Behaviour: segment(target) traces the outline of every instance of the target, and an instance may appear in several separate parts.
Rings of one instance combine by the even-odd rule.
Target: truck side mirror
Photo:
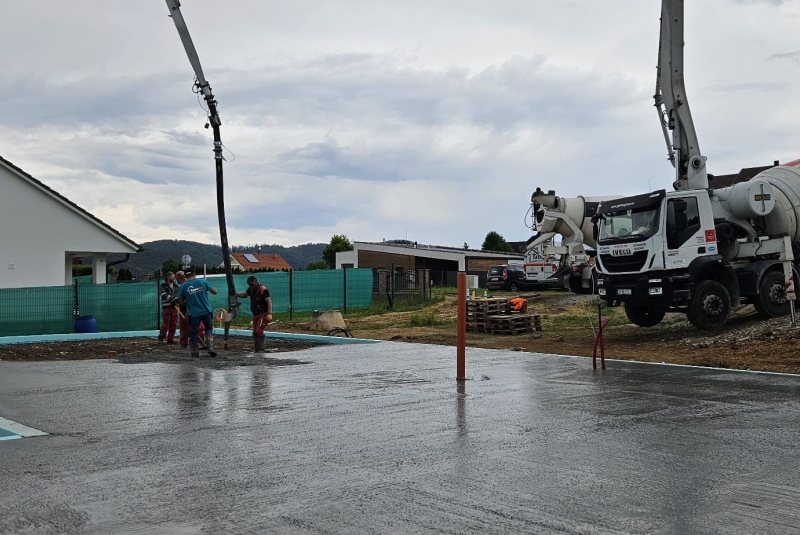
[[[599,222],[602,216],[598,213],[596,213],[591,217],[592,227],[592,235],[596,243],[599,235]]]

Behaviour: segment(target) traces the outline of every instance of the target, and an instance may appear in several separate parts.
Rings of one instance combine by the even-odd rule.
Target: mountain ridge
[[[128,268],[135,277],[153,274],[167,260],[181,261],[183,255],[191,255],[191,265],[202,265],[217,266],[223,263],[222,249],[220,245],[208,244],[185,240],[157,240],[155,241],[142,243],[143,251],[130,255],[130,259],[113,267],[118,271],[122,268]],[[301,245],[286,247],[278,245],[256,244],[241,246],[230,246],[230,252],[276,254],[280,255],[293,269],[300,270],[305,269],[310,262],[322,261],[322,252],[327,244],[323,243],[309,243]],[[111,263],[124,259],[126,255],[108,255],[107,262]]]

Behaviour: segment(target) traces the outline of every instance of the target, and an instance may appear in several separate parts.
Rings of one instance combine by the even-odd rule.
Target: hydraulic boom
[[[224,319],[224,346],[226,350],[231,321],[238,315],[239,302],[237,297],[233,278],[227,234],[224,204],[222,144],[220,130],[221,121],[217,111],[217,103],[210,86],[204,76],[200,62],[185,22],[180,12],[180,0],[165,0],[192,67],[195,73],[195,86],[202,95],[208,107],[208,123],[205,127],[211,126],[213,132],[214,148],[213,148],[216,172],[216,189],[218,217],[222,252],[229,297],[228,312]]]
[[[701,155],[697,136],[686,95],[684,80],[684,0],[662,0],[659,52],[656,87],[654,99],[668,151],[668,157],[676,171],[675,190],[695,190],[708,188],[708,182],[705,157]],[[671,140],[668,130],[672,131]]]

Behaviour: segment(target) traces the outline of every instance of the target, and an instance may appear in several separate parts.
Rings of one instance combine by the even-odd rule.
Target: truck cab
[[[715,295],[704,302],[705,312],[699,316],[690,310],[698,283],[702,278],[725,281],[725,286],[737,287],[735,275],[723,262],[718,250],[714,219],[708,190],[674,191],[659,191],[602,203],[595,218],[598,248],[597,266],[600,272],[598,295],[613,306],[624,302],[626,313],[633,323],[642,326],[652,326],[660,322],[668,311],[684,312],[701,323],[704,328],[712,328],[715,322],[724,323],[729,315],[732,298],[739,292],[726,290],[726,296]]]

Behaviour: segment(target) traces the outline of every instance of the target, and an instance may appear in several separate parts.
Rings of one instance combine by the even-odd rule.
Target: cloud
[[[773,60],[788,59],[796,63],[800,63],[800,50],[795,51],[787,53],[779,53],[773,54],[767,59]]]
[[[515,1],[492,5],[475,1],[430,3],[419,0],[383,5],[351,0],[336,4],[244,0],[223,7],[209,0],[194,0],[182,8],[222,116],[224,187],[230,243],[307,243],[343,233],[358,241],[409,237],[422,243],[479,244],[491,229],[514,241],[528,238],[523,218],[536,185],[566,196],[638,193],[671,186],[673,174],[652,102],[659,11],[657,3]],[[11,4],[4,14],[14,22],[0,37],[0,46],[15,50],[5,68],[0,154],[135,240],[190,237],[218,243],[215,164],[204,104],[192,91],[192,71],[164,5],[128,6],[88,0],[76,6],[47,0]],[[713,173],[721,174],[794,156],[800,139],[792,120],[800,111],[795,70],[764,59],[797,61],[797,42],[793,28],[796,3],[709,1],[687,5],[686,78],[699,137]]]

